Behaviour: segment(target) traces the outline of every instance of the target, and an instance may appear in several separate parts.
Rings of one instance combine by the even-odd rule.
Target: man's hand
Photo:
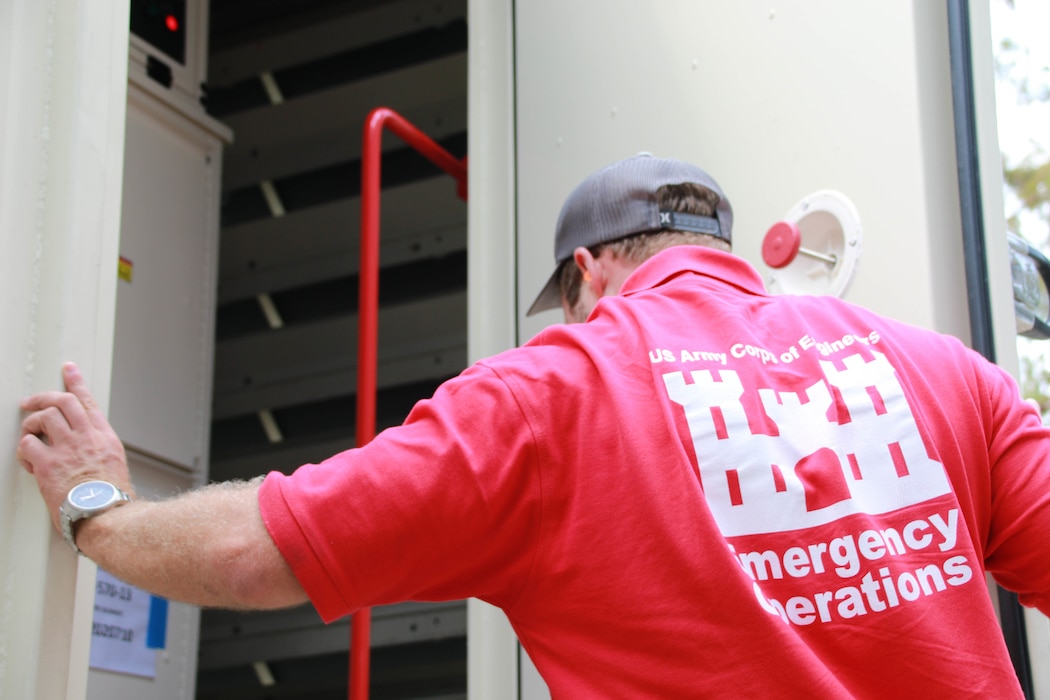
[[[122,443],[94,399],[77,367],[71,362],[62,367],[66,392],[52,391],[33,395],[23,400],[21,408],[29,414],[22,423],[22,433],[15,456],[27,471],[34,475],[55,526],[60,530],[58,510],[72,487],[82,482],[97,479],[108,481],[133,495]]]
[[[82,551],[104,569],[123,580],[166,598],[204,606],[260,609],[283,607],[305,602],[308,598],[271,538],[260,515],[258,500],[259,481],[226,483],[195,489],[163,501],[140,501],[108,511],[104,517],[85,519],[78,528],[77,542]],[[93,479],[108,481],[133,496],[123,445],[72,363],[62,366],[66,392],[45,392],[26,398],[20,405],[26,413],[16,458],[36,479],[55,526],[60,529],[58,511],[72,486]]]

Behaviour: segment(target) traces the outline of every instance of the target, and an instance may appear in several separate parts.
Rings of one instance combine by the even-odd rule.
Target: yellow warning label
[[[118,278],[130,283],[132,281],[133,269],[133,262],[129,259],[120,255],[118,263]]]

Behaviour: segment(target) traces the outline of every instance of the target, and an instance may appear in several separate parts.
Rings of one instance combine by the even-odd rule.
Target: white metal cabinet
[[[120,252],[130,271],[118,283],[112,392],[111,421],[128,447],[200,475],[204,473],[208,448],[218,234],[218,204],[222,144],[229,132],[202,114],[192,118],[160,102],[149,89],[133,82],[129,85],[122,230]]]

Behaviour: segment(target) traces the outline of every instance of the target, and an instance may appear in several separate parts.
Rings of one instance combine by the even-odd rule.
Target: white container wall
[[[4,584],[0,596],[0,697],[52,700],[84,697],[96,567],[85,559],[77,557],[54,530],[33,481],[17,464],[14,456],[20,425],[19,399],[33,392],[61,388],[60,364],[76,360],[104,409],[108,405],[113,331],[123,158],[128,39],[128,3],[115,0],[81,3],[14,0],[0,4],[0,198],[0,226],[4,298],[0,318],[4,326],[0,354],[6,371],[0,375],[0,419],[3,423],[0,511],[0,565]]]

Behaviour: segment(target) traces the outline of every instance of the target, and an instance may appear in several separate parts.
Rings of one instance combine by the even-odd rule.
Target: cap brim
[[[558,271],[557,267],[550,277],[538,296],[528,310],[526,316],[531,316],[542,311],[557,308],[561,308],[561,294],[558,281]]]

